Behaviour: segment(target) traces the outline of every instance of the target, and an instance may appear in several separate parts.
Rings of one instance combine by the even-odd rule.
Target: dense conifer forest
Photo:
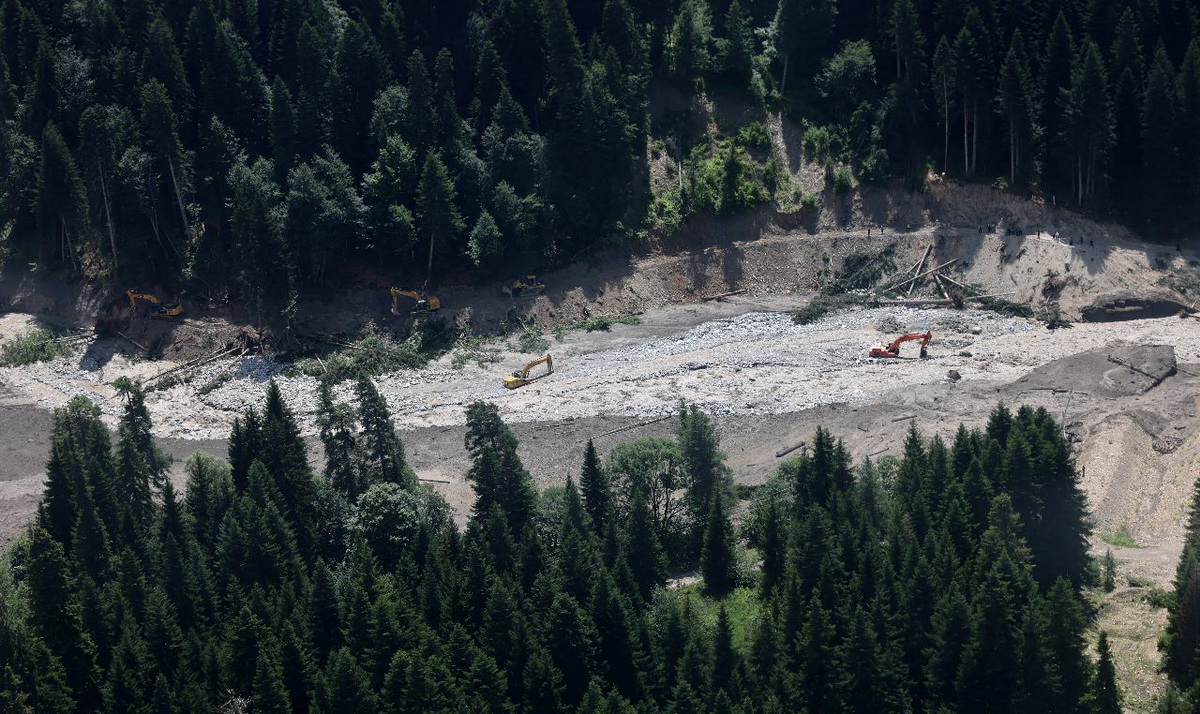
[[[1118,696],[1106,640],[1094,665],[1084,640],[1089,618],[1080,589],[1095,577],[1087,550],[1086,504],[1061,429],[1044,410],[996,408],[984,430],[960,429],[951,444],[910,431],[896,457],[853,464],[845,446],[819,428],[809,449],[751,495],[734,487],[711,420],[695,408],[680,406],[676,438],[631,440],[601,456],[589,441],[566,485],[539,493],[516,453],[517,440],[489,402],[469,406],[465,441],[476,499],[465,528],[457,526],[445,501],[413,474],[381,397],[365,378],[348,405],[322,393],[320,437],[327,457],[324,473],[313,473],[295,419],[272,383],[262,411],[248,411],[233,425],[227,460],[199,454],[187,460],[184,496],[166,477],[167,461],[153,443],[142,391],[123,382],[125,405],[114,445],[96,407],[82,397],[55,411],[46,489],[34,526],[14,545],[0,588],[0,700],[9,712],[424,712],[437,711],[718,712],[1101,711]]]
[[[808,156],[829,166],[838,192],[850,187],[849,166],[866,183],[898,178],[919,190],[929,170],[1043,196],[1047,201],[1108,214],[1165,239],[1200,222],[1200,9],[1187,0],[487,0],[0,0],[0,253],[26,262],[232,299],[260,313],[286,308],[299,293],[339,285],[369,266],[385,281],[435,285],[447,275],[494,277],[568,261],[597,248],[617,246],[646,228],[670,231],[693,212],[731,213],[779,197],[788,184],[762,122],[698,134],[681,110],[665,110],[651,122],[651,101],[673,94],[718,93],[803,123]],[[650,157],[666,153],[682,172],[677,186],[665,191],[649,181]]]

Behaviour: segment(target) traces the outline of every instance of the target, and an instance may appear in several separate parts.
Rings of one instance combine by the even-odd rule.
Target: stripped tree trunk
[[[107,190],[102,167],[97,166],[105,209],[107,226],[110,238],[110,246],[115,269],[119,269],[118,253],[115,238],[115,231],[111,213],[110,199]]]

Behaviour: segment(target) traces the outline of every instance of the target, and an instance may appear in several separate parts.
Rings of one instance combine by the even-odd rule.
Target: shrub
[[[736,140],[738,144],[748,149],[759,151],[768,151],[771,146],[771,140],[769,131],[765,124],[761,122],[753,122],[739,128],[736,136]]]
[[[839,196],[845,196],[851,190],[853,183],[851,172],[848,167],[839,167],[833,172],[832,181],[832,186],[835,193]]]
[[[550,343],[544,336],[541,330],[535,326],[526,326],[518,339],[518,351],[524,353],[533,353],[544,352]]]
[[[0,366],[15,367],[46,361],[71,354],[71,348],[64,342],[57,339],[46,329],[35,329],[17,338],[0,348]]]

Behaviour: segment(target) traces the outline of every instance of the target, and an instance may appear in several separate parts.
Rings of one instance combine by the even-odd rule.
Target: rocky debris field
[[[454,367],[453,353],[420,368],[381,375],[376,381],[401,429],[462,424],[465,406],[479,399],[497,402],[508,422],[549,421],[593,416],[654,417],[672,412],[682,398],[715,415],[762,415],[798,412],[821,404],[866,402],[900,386],[939,383],[954,379],[1015,379],[1051,360],[1112,342],[1174,345],[1181,361],[1200,361],[1200,332],[1193,321],[1174,318],[1082,325],[1052,332],[1036,322],[982,311],[893,307],[845,310],[808,325],[794,324],[788,311],[808,301],[799,296],[669,308],[646,314],[641,325],[615,324],[609,332],[568,332],[562,341],[549,340],[555,372],[515,391],[503,388],[501,378],[539,355],[514,352],[509,340],[497,339],[492,345],[497,362]],[[318,381],[307,376],[289,376],[288,365],[268,355],[220,359],[190,371],[186,382],[172,385],[167,378],[152,379],[178,365],[170,361],[140,362],[116,354],[103,361],[87,352],[45,363],[0,370],[0,382],[42,408],[59,406],[76,395],[96,400],[107,418],[114,421],[121,407],[110,383],[120,375],[152,381],[148,400],[158,436],[197,439],[224,438],[234,416],[261,404],[267,381],[275,379],[308,433],[314,433]],[[902,345],[899,359],[871,359],[866,352],[907,331],[933,331],[929,360],[917,360],[917,344]],[[352,383],[343,383],[334,392],[343,400],[352,400]]]

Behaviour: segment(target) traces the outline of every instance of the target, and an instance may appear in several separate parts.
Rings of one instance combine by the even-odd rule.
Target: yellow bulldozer
[[[504,377],[504,386],[509,389],[514,389],[525,385],[549,375],[553,372],[553,361],[551,355],[548,353],[540,358],[527,363],[524,368]],[[533,377],[529,376],[531,370],[535,367],[543,363],[547,365],[548,369],[546,373]]]
[[[391,314],[396,315],[404,315],[400,310],[400,301],[401,297],[409,298],[415,302],[415,306],[408,314],[419,314],[435,312],[439,310],[441,306],[440,298],[434,295],[428,294],[423,290],[417,291],[403,290],[394,287],[390,289],[392,300]]]
[[[156,319],[173,319],[179,316],[185,311],[182,303],[165,304],[155,294],[134,289],[127,289],[125,293],[131,307],[135,312],[139,311],[139,301],[146,304],[148,308],[146,312],[149,317]]]

